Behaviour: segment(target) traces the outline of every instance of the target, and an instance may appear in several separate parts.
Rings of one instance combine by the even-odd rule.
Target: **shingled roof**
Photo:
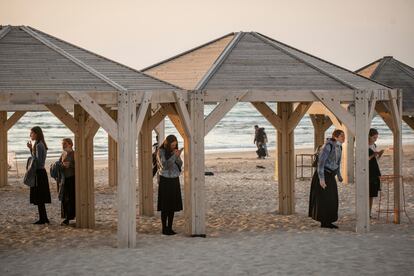
[[[0,26],[0,92],[54,91],[59,92],[67,91],[104,92],[124,90],[133,91],[167,91],[180,90],[176,86],[154,78],[143,73],[69,43],[30,27],[24,26]]]
[[[391,87],[396,88],[402,89],[403,93],[403,115],[414,115],[414,68],[411,67],[397,60],[391,56],[385,56],[355,71],[358,73],[358,74],[385,84]]]
[[[365,89],[390,89],[388,87],[343,68],[275,40],[256,32],[239,32],[232,33],[156,64],[141,70],[148,74],[187,89],[221,90],[226,89],[294,90],[307,90],[311,89],[326,90]]]

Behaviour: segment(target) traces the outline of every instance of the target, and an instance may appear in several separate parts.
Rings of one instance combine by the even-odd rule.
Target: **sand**
[[[158,212],[155,217],[139,217],[137,224],[137,249],[116,249],[116,188],[108,186],[106,160],[97,160],[95,165],[96,193],[96,229],[78,229],[71,225],[67,227],[60,226],[60,206],[57,199],[55,182],[50,179],[53,201],[47,208],[51,225],[31,225],[37,218],[37,207],[29,204],[28,189],[11,171],[9,185],[0,189],[0,275],[74,275],[240,275],[318,275],[334,273],[338,275],[413,275],[412,266],[414,259],[414,227],[404,216],[400,225],[386,223],[384,214],[379,220],[374,212],[370,234],[355,234],[355,186],[351,184],[339,185],[339,196],[340,200],[338,230],[321,229],[318,223],[307,217],[310,179],[298,180],[296,184],[296,215],[284,216],[278,214],[277,183],[273,180],[274,170],[274,155],[265,160],[256,160],[254,152],[236,152],[206,154],[206,171],[214,172],[214,176],[206,176],[207,214],[207,238],[190,238],[183,234],[184,224],[182,211],[176,215],[175,229],[179,234],[175,236],[164,236],[160,234],[160,221]],[[404,164],[406,207],[408,213],[414,220],[414,147],[404,147]],[[392,157],[388,150],[379,162],[384,174],[390,172]],[[373,209],[377,211],[377,200]],[[157,184],[154,193],[156,198]]]

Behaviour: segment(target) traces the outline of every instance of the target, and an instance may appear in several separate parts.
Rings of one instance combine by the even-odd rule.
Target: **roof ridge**
[[[390,87],[377,81],[363,76],[351,71],[351,70],[348,69],[335,64],[331,62],[325,60],[303,51],[291,46],[284,43],[276,40],[260,33],[256,33],[270,40],[281,44],[292,49],[302,53],[306,55],[310,56],[323,62],[325,62],[335,67],[346,71],[358,77],[365,79],[369,81],[374,82],[382,86],[392,89],[392,87]]]
[[[262,38],[261,35],[253,32],[252,34],[256,37],[269,44],[275,48],[302,62],[322,73],[346,86],[350,87],[352,89],[358,89],[358,88],[351,84],[328,72],[306,61],[292,53],[270,42],[267,37]]]
[[[361,71],[374,64],[381,61],[383,58],[380,58],[376,60],[354,71],[357,72]]]
[[[158,66],[159,66],[173,60],[183,56],[200,49],[205,47],[218,41],[227,37],[231,35],[235,35],[234,31],[233,33],[229,33],[223,36],[205,43],[196,47],[190,49],[186,51],[180,53],[171,57],[161,61],[149,66],[143,68],[141,71],[146,71]]]
[[[378,65],[372,73],[370,77],[371,79],[375,79],[376,76],[388,61],[390,60],[389,57],[383,57]]]
[[[219,56],[214,62],[212,66],[210,68],[196,85],[195,90],[203,89],[211,78],[217,71],[228,57],[230,53],[238,43],[245,34],[246,33],[240,32],[238,32],[233,38],[226,46]]]
[[[51,37],[59,41],[67,44],[71,46],[86,52],[88,53],[104,59],[109,62],[111,62],[127,69],[143,75],[152,79],[171,86],[177,89],[178,89],[182,90],[183,89],[175,85],[160,79],[156,78],[145,73],[141,71],[113,60],[93,52],[76,45],[59,38],[49,34],[43,32],[35,28],[32,27],[28,27],[38,33]]]
[[[61,55],[65,57],[82,68],[98,78],[102,80],[119,91],[126,91],[127,89],[121,85],[112,80],[108,77],[80,60],[72,55],[68,53],[40,34],[36,32],[29,27],[25,26],[19,27],[28,34],[48,47]]]
[[[7,26],[1,26],[0,31],[0,40],[10,32],[11,28],[11,26],[9,25],[5,25]]]

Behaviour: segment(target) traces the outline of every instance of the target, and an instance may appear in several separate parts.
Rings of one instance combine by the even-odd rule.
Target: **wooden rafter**
[[[21,117],[23,117],[26,112],[24,111],[18,111],[11,114],[13,115],[9,117],[5,123],[5,129],[8,131]]]
[[[277,129],[275,130],[281,131],[282,129],[282,122],[280,116],[277,115],[266,103],[262,102],[251,102],[251,103],[269,122]]]
[[[46,106],[50,111],[55,116],[67,127],[74,133],[76,133],[78,128],[78,123],[74,117],[70,114],[60,105],[54,104],[56,105],[46,105]]]
[[[152,93],[153,92],[145,92],[141,101],[141,103],[137,111],[137,133],[140,133],[140,130],[143,124],[143,122],[146,116],[147,111],[151,101]]]
[[[192,133],[192,129],[190,117],[185,101],[184,97],[184,93],[179,91],[175,91],[174,93],[176,110],[178,113],[181,119],[184,130],[187,137],[191,137]]]
[[[300,121],[312,105],[312,102],[307,102],[303,103],[300,103],[296,108],[292,114],[290,116],[288,122],[288,131],[291,132],[294,130]]]

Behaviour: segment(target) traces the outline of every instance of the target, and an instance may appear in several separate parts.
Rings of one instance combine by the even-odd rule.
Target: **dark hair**
[[[344,132],[344,131],[339,129],[335,129],[332,134],[332,140],[336,140],[336,138],[345,133]]]
[[[369,133],[369,137],[371,137],[379,134],[377,129],[373,128],[370,128]]]
[[[160,147],[161,148],[165,149],[168,153],[172,152],[174,149],[178,149],[178,141],[175,135],[168,135],[165,139]],[[171,148],[171,144],[174,142],[177,142],[177,144],[175,148]]]
[[[36,145],[40,142],[44,144],[46,150],[48,150],[48,148],[44,138],[44,135],[42,129],[38,126],[34,126],[36,127],[31,128],[31,131],[35,133],[36,135],[36,139],[35,143],[33,147],[33,152],[35,155],[36,151]]]
[[[255,128],[259,128],[259,126],[258,125],[254,125]]]

